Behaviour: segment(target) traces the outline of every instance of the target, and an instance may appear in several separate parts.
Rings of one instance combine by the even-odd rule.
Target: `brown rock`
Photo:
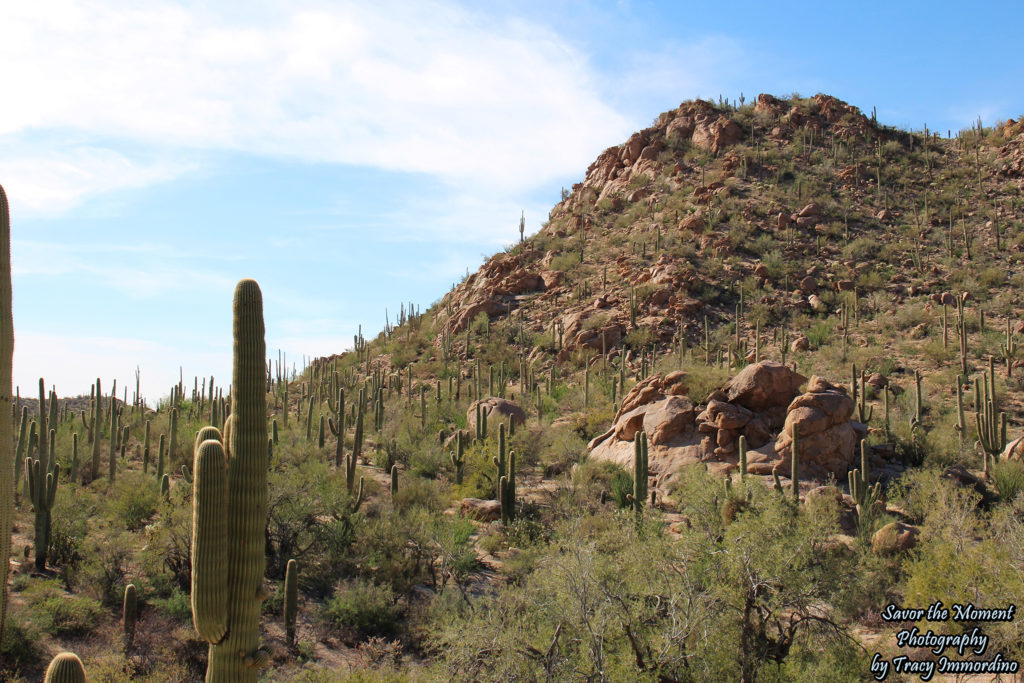
[[[782,432],[775,444],[776,453],[782,457],[785,463],[782,470],[788,466],[794,432],[799,435],[799,453],[801,474],[808,477],[823,478],[832,475],[841,480],[845,476],[850,464],[854,462],[857,433],[849,419],[853,412],[854,403],[843,391],[819,377],[815,376],[808,383],[808,391],[790,402]]]
[[[644,414],[642,423],[644,432],[649,436],[650,445],[662,445],[680,436],[688,434],[693,431],[695,412],[693,403],[682,396],[668,396],[665,400],[659,401],[649,407]]]
[[[465,498],[460,501],[460,512],[462,516],[477,520],[483,522],[491,522],[500,519],[501,513],[500,502],[495,500],[486,500],[475,498]]]
[[[800,280],[799,286],[800,290],[805,293],[808,294],[815,292],[818,288],[818,283],[816,278],[812,276],[807,276]]]
[[[702,212],[698,211],[685,217],[679,221],[678,227],[682,230],[687,230],[698,233],[702,232],[705,226]]]
[[[692,139],[694,146],[716,154],[729,145],[735,144],[743,139],[743,131],[737,124],[729,119],[719,116],[701,116],[696,120]]]
[[[790,346],[790,350],[794,352],[803,351],[809,350],[809,339],[804,336],[798,336],[792,341]]]
[[[897,521],[886,525],[876,531],[872,538],[872,550],[878,555],[890,555],[906,551],[916,546],[920,532],[917,527]]]
[[[658,373],[639,382],[624,396],[614,420],[618,421],[619,417],[639,406],[664,398],[662,391],[663,376]]]
[[[490,317],[506,311],[507,307],[496,296],[485,296],[477,298],[464,305],[448,322],[449,331],[454,334],[465,330],[468,325],[481,313],[485,313]]]
[[[787,228],[792,222],[791,218],[789,214],[785,212],[780,212],[777,217],[777,228],[782,229]]]
[[[761,361],[763,362],[747,366],[726,385],[727,400],[751,410],[758,411],[774,406],[784,406],[789,404],[799,391],[799,387],[807,380],[787,366],[773,361]]]
[[[798,212],[798,216],[801,217],[821,216],[823,212],[821,206],[814,202],[812,202],[805,206]]]
[[[488,428],[496,431],[499,423],[506,423],[510,417],[519,425],[525,424],[526,415],[521,407],[509,400],[495,397],[489,397],[471,403],[467,411],[467,421],[471,432],[475,432],[476,422],[476,406],[480,404],[487,417]]]
[[[1013,460],[1021,460],[1024,453],[1024,437],[1020,437],[1009,442],[1004,449],[1000,457],[1000,461]]]
[[[693,134],[695,126],[693,118],[689,116],[679,116],[670,122],[666,129],[666,138],[672,138],[689,139]]]

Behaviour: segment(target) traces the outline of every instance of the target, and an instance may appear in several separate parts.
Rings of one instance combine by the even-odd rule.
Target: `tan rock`
[[[501,515],[501,511],[500,502],[495,500],[486,500],[475,498],[465,498],[460,501],[460,512],[462,516],[477,520],[483,522],[490,522],[499,519]]]
[[[907,551],[916,546],[920,532],[917,527],[897,521],[888,524],[876,531],[872,538],[872,550],[878,555],[891,555]]]
[[[799,392],[799,388],[807,379],[787,366],[773,361],[762,361],[759,363],[747,366],[728,382],[725,388],[728,401],[750,410],[759,411],[774,406],[787,406]]]
[[[642,425],[651,445],[661,445],[669,442],[683,435],[688,435],[693,432],[695,413],[693,402],[681,396],[668,396],[667,398],[649,405],[643,416]]]
[[[488,431],[492,430],[496,433],[499,423],[507,423],[510,417],[519,425],[525,424],[526,415],[522,408],[510,400],[494,397],[489,397],[471,403],[467,412],[467,421],[471,432],[475,432],[476,422],[476,406],[480,404],[487,417]]]

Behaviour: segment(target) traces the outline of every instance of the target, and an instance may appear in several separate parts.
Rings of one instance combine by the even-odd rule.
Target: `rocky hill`
[[[1024,602],[1019,568],[1024,565],[1024,353],[1018,353],[1024,281],[1024,125],[1013,121],[943,134],[889,128],[832,96],[780,99],[762,94],[753,103],[687,102],[600,156],[554,208],[541,231],[497,253],[423,313],[401,307],[398,323],[344,353],[316,360],[297,377],[268,371],[268,490],[262,618],[261,681],[452,680],[863,681],[876,659],[929,656],[895,636],[921,620],[889,608],[925,608],[937,601],[995,610]],[[200,680],[207,667],[207,647],[190,625],[193,434],[207,424],[226,425],[226,388],[209,387],[209,395],[178,396],[153,411],[111,410],[87,432],[84,420],[59,420],[52,440],[60,487],[47,510],[35,511],[23,477],[15,527],[11,613],[0,677],[38,681],[46,662],[62,649],[77,650],[91,675],[103,680]],[[932,627],[951,635],[977,626],[991,641],[983,657],[946,651],[951,660],[1024,659],[1024,619],[962,620]],[[127,612],[127,582],[139,590],[138,621]],[[31,547],[52,520],[50,548]]]

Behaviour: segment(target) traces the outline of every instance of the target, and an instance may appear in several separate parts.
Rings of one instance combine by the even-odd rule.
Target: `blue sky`
[[[1018,3],[889,3],[870,10],[858,3],[739,3],[526,1],[513,3],[403,2],[121,2],[110,0],[21,3],[1,1],[0,59],[5,75],[0,120],[0,180],[11,202],[16,346],[14,379],[26,394],[42,376],[63,395],[87,392],[95,377],[133,384],[138,365],[148,399],[164,395],[183,365],[186,377],[212,374],[226,384],[230,374],[230,300],[235,281],[254,276],[264,289],[268,352],[284,349],[291,360],[345,350],[359,324],[375,335],[404,301],[427,307],[486,256],[517,240],[520,210],[534,233],[565,187],[579,180],[595,156],[686,99],[826,92],[850,102],[891,125],[945,131],[1024,115],[1024,65],[1016,53],[1024,12]]]

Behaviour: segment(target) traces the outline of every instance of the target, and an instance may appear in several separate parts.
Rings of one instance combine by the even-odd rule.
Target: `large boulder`
[[[749,365],[739,372],[725,387],[729,401],[754,411],[764,410],[775,406],[787,406],[799,393],[799,388],[807,379],[787,366],[771,361],[762,361],[756,364]]]
[[[798,435],[799,470],[802,477],[824,479],[831,475],[840,481],[844,479],[850,465],[854,462],[857,440],[857,433],[850,419],[854,409],[854,403],[843,390],[814,375],[809,382],[807,392],[799,396],[790,403],[782,432],[776,441],[775,450],[782,460],[777,467],[784,473],[789,471],[791,448],[794,433]]]
[[[891,555],[904,552],[916,546],[920,532],[916,526],[897,521],[888,524],[876,531],[872,538],[872,550],[878,555]]]
[[[510,417],[519,425],[525,424],[526,418],[525,411],[515,403],[506,399],[494,397],[489,397],[471,403],[467,412],[467,419],[470,431],[474,433],[476,424],[476,410],[478,403],[485,414],[489,430],[496,429],[499,423],[507,423]]]

